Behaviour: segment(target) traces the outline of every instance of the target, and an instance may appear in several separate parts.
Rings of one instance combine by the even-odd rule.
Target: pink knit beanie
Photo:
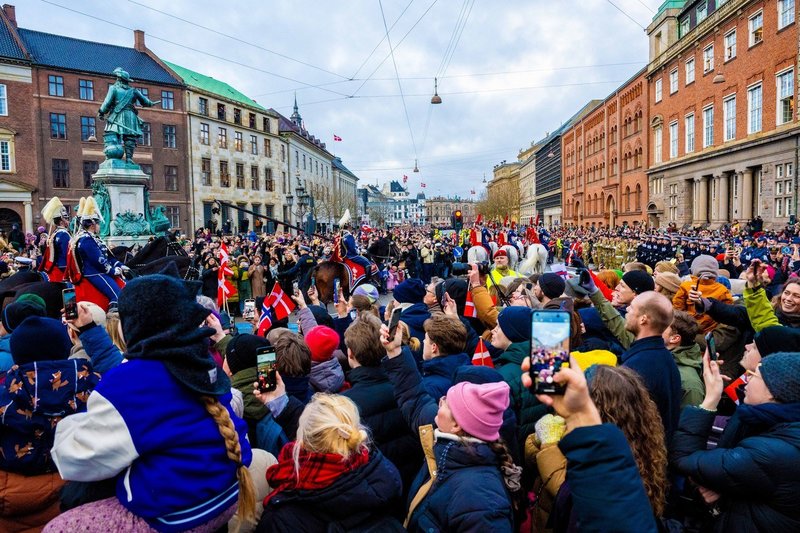
[[[489,442],[500,439],[499,430],[503,422],[504,411],[508,408],[510,400],[510,389],[507,383],[503,382],[480,384],[475,384],[467,382],[459,382],[448,390],[446,398],[447,404],[457,424],[468,434],[476,438]]]

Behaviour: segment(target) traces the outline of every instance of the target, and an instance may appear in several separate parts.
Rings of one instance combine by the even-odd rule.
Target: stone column
[[[33,222],[32,201],[23,201],[24,211],[24,221],[23,219],[24,232],[29,233],[33,233]]]
[[[730,205],[729,178],[727,174],[722,174],[717,178],[716,199],[718,221],[722,224],[731,222],[730,209]]]
[[[709,186],[710,190],[709,195],[711,200],[710,205],[710,220],[715,223],[720,219],[720,213],[718,200],[719,194],[719,176],[712,176],[709,180]]]
[[[750,221],[753,217],[753,172],[749,169],[745,169],[742,173],[743,178],[741,191],[742,203],[741,220],[744,222]]]
[[[699,178],[693,178],[692,183],[692,214],[690,222],[694,224],[698,220],[700,215],[699,192]]]
[[[698,199],[698,222],[703,225],[709,221],[708,213],[709,197],[708,191],[709,187],[709,180],[708,176],[701,176],[698,185],[699,190]]]
[[[743,196],[742,194],[743,188],[743,173],[740,171],[732,173],[732,176],[735,181],[735,186],[732,188],[738,192],[733,199],[733,214],[732,218],[742,221],[743,204],[742,200]]]

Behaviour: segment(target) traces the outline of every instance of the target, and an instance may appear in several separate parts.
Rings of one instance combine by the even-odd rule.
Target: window
[[[706,47],[703,51],[703,69],[704,75],[714,70],[714,53],[713,44]]]
[[[654,163],[662,163],[662,130],[661,126],[657,126],[654,130]],[[625,166],[627,171],[628,164],[626,164]]]
[[[690,153],[694,151],[695,145],[695,125],[694,114],[690,114],[685,117],[685,152]]]
[[[270,133],[271,131],[271,126],[270,121],[268,117],[263,117],[263,123],[262,128],[264,132]]]
[[[198,104],[198,110],[200,114],[204,116],[208,116],[209,112],[208,107],[208,100],[207,98],[199,97]]]
[[[48,95],[53,96],[64,97],[64,82],[62,76],[52,75],[48,75]]]
[[[723,100],[723,111],[724,133],[724,141],[734,140],[736,136],[736,98],[734,95]]]
[[[784,124],[791,121],[794,116],[794,76],[793,69],[789,69],[788,71],[781,73],[776,76],[777,88],[777,125]]]
[[[696,8],[696,21],[698,25],[707,18],[707,4],[704,2]]]
[[[256,155],[258,154],[258,139],[256,135],[251,135],[250,138],[250,146],[251,154]]]
[[[149,97],[149,91],[147,88],[143,87],[140,87],[136,89],[144,96],[147,97]],[[135,105],[140,105],[138,104],[137,104]]]
[[[273,176],[271,168],[265,168],[265,190],[269,192],[274,192],[275,188],[274,187],[274,183]]]
[[[161,90],[161,105],[162,109],[169,110],[174,110],[174,93],[171,91],[167,91]]]
[[[165,191],[178,191],[178,166],[168,166],[170,165],[164,167],[165,185]]]
[[[235,150],[240,152],[243,151],[243,136],[242,132],[235,131]]]
[[[748,89],[748,134],[759,132],[762,128],[762,85],[758,84]]]
[[[93,85],[93,81],[89,80],[79,79],[79,98],[82,100],[94,100]]]
[[[670,94],[673,94],[678,91],[678,72],[676,68],[675,70],[671,71],[669,76],[670,86]]]
[[[286,162],[286,150],[285,145],[281,144],[280,149],[281,147],[280,153],[281,153],[280,157],[282,162]],[[269,138],[264,141],[269,141]],[[271,148],[269,151],[271,155]]]
[[[266,157],[271,158],[272,156],[271,144],[271,140],[269,138],[265,138],[264,141],[264,152]],[[283,156],[283,151],[282,153],[282,158]]]
[[[236,175],[236,187],[240,189],[244,189],[245,187],[244,168],[244,164],[240,163],[236,163],[235,169]]]
[[[178,228],[180,225],[180,206],[165,206],[165,216],[169,219],[171,228]]]
[[[51,138],[56,139],[67,139],[66,120],[66,114],[60,113],[50,113]]]
[[[139,164],[140,167],[143,173],[147,175],[151,180],[151,184],[152,182],[153,168],[152,164]]]
[[[52,159],[53,186],[55,188],[69,188],[69,160],[65,159]]]
[[[779,30],[794,22],[795,18],[795,0],[778,0],[778,28]]]
[[[8,108],[7,87],[5,84],[0,84],[0,116],[8,116]]]
[[[726,62],[736,57],[736,31],[735,29],[725,34],[724,39],[724,56]]]
[[[259,174],[259,170],[258,166],[251,166],[251,170],[250,174],[251,180],[251,184],[250,186],[252,190],[260,190]]]
[[[211,158],[203,158],[201,161],[201,178],[203,186],[212,186],[211,175]]]
[[[660,78],[655,81],[655,102],[657,103],[661,101],[662,99],[662,79]]]
[[[690,18],[687,16],[681,20],[679,24],[679,38],[681,38],[687,34],[690,30]]]
[[[759,43],[763,40],[763,12],[761,10],[749,18],[749,46],[753,46]]]
[[[783,200],[782,198],[779,198],[775,199],[775,216],[778,217],[782,217],[783,215]]]
[[[303,170],[306,170],[306,156],[304,153],[302,157],[302,162]]]
[[[220,148],[227,148],[227,129],[223,127],[219,127],[218,132],[218,144]]]
[[[226,117],[226,108],[224,104],[217,104],[217,118],[224,121],[227,120]]]
[[[210,128],[209,124],[201,123],[200,126],[200,143],[204,145],[210,145]]]
[[[236,108],[235,107],[233,111],[234,119],[234,123],[240,125],[241,125],[242,121],[241,113],[241,109]]]
[[[227,161],[220,161],[219,165],[220,179],[220,185],[223,187],[230,187],[230,179],[228,163]]]
[[[177,137],[176,132],[176,126],[172,125],[163,125],[163,135],[164,139],[163,144],[164,148],[173,148],[173,149],[177,147],[176,140]]]
[[[282,173],[282,183],[284,192],[288,191],[289,190],[287,178],[287,174],[284,170]]]
[[[147,122],[144,122],[141,127],[142,135],[139,139],[139,145],[144,146],[152,146],[152,131],[151,124]]]
[[[257,118],[255,113],[249,113],[249,120],[248,124],[251,129],[256,129],[256,118]]]
[[[299,153],[296,149],[295,154],[295,167],[298,167],[299,169]]]
[[[83,187],[86,189],[92,189],[92,177],[97,171],[99,167],[99,163],[96,161],[83,161]]]
[[[686,75],[685,76],[685,81],[686,85],[690,85],[689,84],[695,81],[695,62],[694,58],[691,58],[686,61],[685,66]]]
[[[675,121],[669,124],[670,146],[670,158],[676,158],[678,155],[678,123],[679,122]]]
[[[0,171],[5,172],[9,172],[13,171],[12,158],[12,146],[10,140],[0,140]]]
[[[714,124],[713,126],[714,114],[713,107],[710,106],[703,109],[703,147],[705,148],[713,145],[714,139]]]
[[[95,117],[91,117],[81,116],[81,141],[89,141],[89,137],[96,137],[96,121]]]

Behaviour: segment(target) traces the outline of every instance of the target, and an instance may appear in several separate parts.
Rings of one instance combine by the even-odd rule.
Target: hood
[[[703,352],[698,344],[696,343],[689,346],[679,346],[671,350],[675,361],[677,365],[682,366],[690,367],[698,369],[702,369],[702,360]]]
[[[433,376],[431,375],[441,376],[452,380],[455,372],[459,367],[471,364],[471,358],[465,353],[464,353],[436,357],[430,360],[422,361],[422,372],[423,376]]]
[[[407,324],[410,327],[422,331],[425,320],[431,317],[431,315],[426,304],[422,303],[418,303],[412,305],[401,312],[400,320]]]
[[[530,356],[530,341],[513,343],[495,360],[495,363],[504,364],[513,364],[520,365],[525,357]]]
[[[486,443],[477,441],[465,443],[462,439],[454,440],[438,436],[434,446],[434,450],[438,469],[440,475],[460,469],[478,466],[498,466],[498,461],[497,456]]]

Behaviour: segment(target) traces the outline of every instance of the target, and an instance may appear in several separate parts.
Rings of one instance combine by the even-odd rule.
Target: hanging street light
[[[435,78],[435,90],[434,94],[431,99],[431,104],[440,104],[442,103],[442,99],[438,94],[438,80],[439,79]]]
[[[420,172],[418,166],[417,160],[415,158],[415,165],[413,171],[413,172],[418,173]]]

